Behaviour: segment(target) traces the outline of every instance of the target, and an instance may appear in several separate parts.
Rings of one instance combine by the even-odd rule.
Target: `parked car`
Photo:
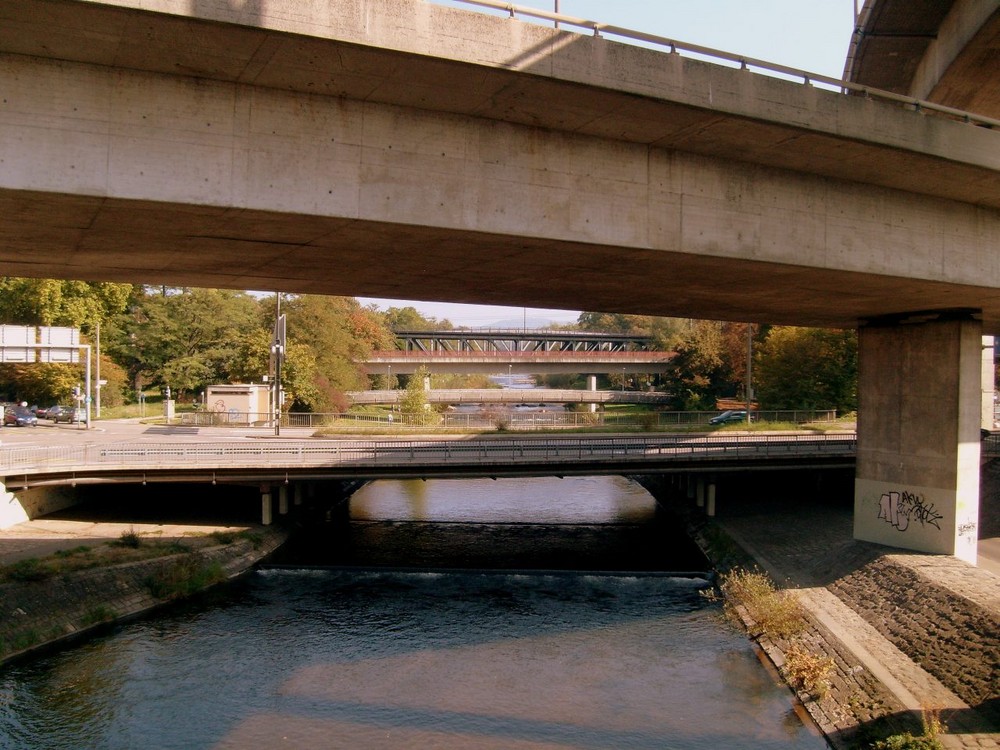
[[[727,410],[709,420],[709,425],[720,425],[732,423],[747,422],[747,412],[744,410]],[[754,419],[751,414],[751,421]]]
[[[79,421],[76,408],[70,406],[56,405],[49,408],[46,412],[46,418],[57,423],[61,422],[72,423],[75,421]]]
[[[37,426],[37,417],[26,407],[20,406],[16,406],[5,409],[3,421],[4,426],[10,425],[13,426]]]

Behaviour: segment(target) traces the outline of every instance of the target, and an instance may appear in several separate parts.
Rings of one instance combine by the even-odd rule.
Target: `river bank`
[[[253,527],[192,532],[175,542],[185,551],[133,562],[94,566],[66,573],[53,573],[45,568],[45,558],[28,556],[33,549],[44,554],[53,551],[55,561],[86,546],[94,549],[116,539],[107,535],[116,529],[109,525],[59,523],[59,533],[46,532],[44,519],[7,534],[7,558],[19,569],[12,580],[0,583],[0,663],[86,635],[110,623],[131,618],[245,573],[276,550],[287,539],[286,531],[273,527]],[[130,526],[141,546],[143,535],[163,539],[163,527],[138,524]]]
[[[662,483],[641,480],[683,523],[675,532],[693,538],[719,571],[759,566],[781,587],[792,591],[807,613],[808,625],[794,640],[773,637],[752,620],[745,623],[764,660],[782,671],[795,645],[832,665],[823,695],[797,688],[801,703],[834,748],[865,748],[872,740],[903,732],[920,733],[922,710],[937,711],[949,729],[940,739],[947,748],[1000,748],[997,687],[1000,578],[948,557],[911,554],[852,540],[850,508],[753,496],[741,505],[720,494],[717,517],[709,519],[684,496]],[[131,617],[172,600],[168,581],[196,580],[207,571],[199,586],[243,573],[280,546],[285,533],[272,527],[256,527],[224,544],[211,544],[207,529],[198,529],[203,546],[186,554],[97,568],[67,575],[0,585],[0,660],[85,634],[113,620]],[[384,535],[409,534],[408,548],[424,551],[427,566],[485,564],[468,558],[469,538],[490,534],[489,542],[477,546],[510,554],[523,536],[542,533],[531,525],[512,524],[485,531],[480,525],[451,524],[427,543],[428,525],[369,522],[340,552],[359,552],[365,561],[392,567],[395,561],[375,556],[385,552]],[[511,557],[513,567],[553,567],[557,561],[575,568],[611,568],[613,561],[601,556],[604,531],[573,526],[573,549],[588,553],[578,560],[565,557],[568,551],[546,548],[547,559]],[[69,544],[57,522],[41,519],[25,529],[24,549],[17,553],[17,531],[6,532],[3,551],[8,557]],[[676,544],[663,535],[672,524],[664,518],[655,529],[655,538],[630,537],[630,569],[661,569],[663,547]],[[983,468],[983,532],[995,532],[1000,494],[1000,462]],[[113,539],[124,530],[111,525],[91,524],[76,527],[80,539]],[[626,535],[640,532],[625,525],[617,532]],[[174,533],[160,526],[159,535]]]
[[[720,573],[737,569],[763,569],[780,589],[790,591],[806,615],[806,627],[794,637],[775,637],[744,615],[744,625],[765,658],[779,670],[834,749],[864,748],[877,739],[906,732],[920,735],[924,718],[939,716],[948,731],[938,737],[944,748],[999,748],[1000,736],[1000,577],[947,556],[911,554],[853,539],[850,509],[833,505],[803,504],[799,498],[758,498],[740,504],[720,502],[716,518],[709,518],[669,482],[645,479],[647,488],[679,517]],[[790,656],[803,651],[817,664],[829,664],[822,695],[795,686],[786,668]],[[1000,464],[993,462],[983,468],[983,531],[991,529],[1000,511]]]

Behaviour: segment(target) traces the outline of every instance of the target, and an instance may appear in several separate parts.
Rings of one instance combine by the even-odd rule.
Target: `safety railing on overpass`
[[[961,121],[989,128],[1000,128],[1000,120],[920,99],[870,87],[853,82],[712,48],[595,21],[495,0],[454,0],[459,3],[487,8],[508,14],[512,18],[521,16],[589,30],[594,36],[609,35],[653,45],[667,49],[672,53],[686,52],[738,65],[743,69],[755,69],[800,80],[806,85],[821,83],[838,89],[844,93],[850,93],[901,104],[918,112],[933,112]]]
[[[72,470],[77,472],[138,469],[184,471],[236,468],[263,470],[322,466],[371,467],[430,465],[492,465],[623,462],[642,464],[674,459],[692,459],[719,462],[750,458],[756,459],[823,456],[854,457],[856,438],[850,434],[814,435],[724,435],[704,436],[590,436],[530,438],[442,439],[330,440],[252,440],[205,442],[126,442],[75,446],[8,448],[0,449],[0,473],[15,481],[20,476]]]

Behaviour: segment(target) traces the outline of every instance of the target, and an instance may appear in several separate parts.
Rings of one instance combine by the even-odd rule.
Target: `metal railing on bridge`
[[[715,463],[747,459],[810,457],[853,457],[857,444],[853,434],[808,435],[729,435],[690,436],[674,435],[646,436],[548,436],[529,439],[495,437],[471,440],[422,439],[346,440],[286,440],[150,442],[127,442],[70,446],[8,448],[0,450],[0,470],[16,486],[18,479],[29,485],[28,475],[76,471],[75,480],[83,481],[87,473],[132,470],[187,472],[237,468],[263,472],[308,467],[335,467],[358,468],[487,465],[493,470],[508,465],[586,463],[591,466],[603,463],[647,465],[669,460],[697,459]]]
[[[738,54],[600,22],[496,0],[455,0],[461,3],[502,12],[513,18],[520,16],[530,19],[538,19],[566,26],[589,30],[594,36],[609,35],[662,48],[672,53],[687,52],[697,56],[736,65],[745,70],[756,70],[799,81],[806,85],[819,84],[850,94],[897,103],[920,113],[935,113],[960,121],[988,128],[1000,128],[1000,120],[984,115],[969,112],[933,102],[884,90],[829,76]]]
[[[654,412],[619,414],[612,412],[592,412],[549,410],[539,403],[508,408],[502,405],[473,412],[453,411],[420,415],[392,412],[370,413],[288,413],[281,415],[281,428],[337,428],[345,431],[371,429],[382,431],[469,431],[497,430],[526,431],[544,429],[620,428],[652,431],[677,427],[709,427],[711,418],[720,415],[719,411]],[[200,427],[274,427],[273,414],[233,411],[226,412],[188,412],[180,415],[180,425]],[[837,417],[836,410],[770,410],[754,412],[754,421],[804,424],[833,422]]]

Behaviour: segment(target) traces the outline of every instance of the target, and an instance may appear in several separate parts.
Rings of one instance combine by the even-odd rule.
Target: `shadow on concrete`
[[[864,748],[875,742],[896,734],[910,733],[915,736],[921,736],[924,731],[924,716],[920,711],[899,711],[859,725],[848,730],[832,733],[828,738],[833,748]],[[997,699],[969,709],[942,710],[937,715],[942,723],[944,734],[965,735],[987,735],[1000,731],[1000,726],[997,722]]]

